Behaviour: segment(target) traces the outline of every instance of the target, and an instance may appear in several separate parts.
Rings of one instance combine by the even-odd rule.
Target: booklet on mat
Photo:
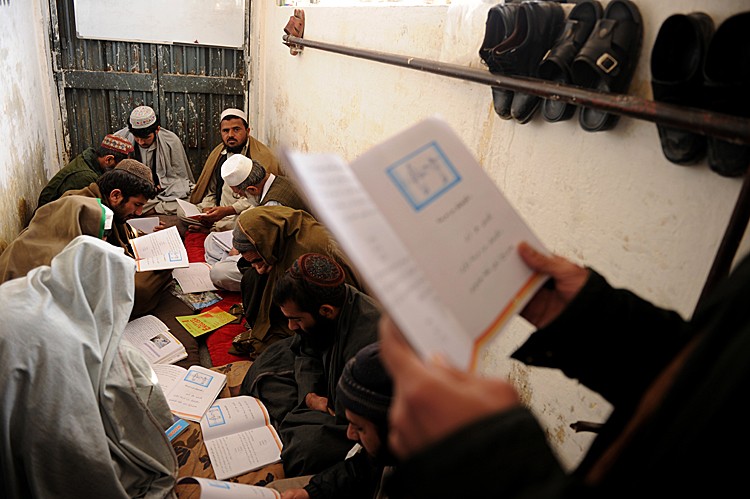
[[[189,266],[187,251],[176,227],[171,227],[135,238],[130,240],[136,259],[137,271],[146,271],[166,269],[172,269]]]
[[[249,396],[237,396],[217,400],[204,415],[200,422],[206,448],[217,479],[222,480],[280,461],[282,444],[278,434],[272,425],[266,408],[259,399]]]
[[[171,364],[158,364],[152,366],[166,399],[173,414],[181,418],[196,422],[200,421],[204,414],[219,395],[226,382],[226,375],[197,365],[187,369]]]
[[[282,157],[321,220],[332,233],[416,351],[426,358],[438,354],[459,368],[473,371],[479,350],[520,310],[543,282],[545,277],[531,271],[517,255],[517,245],[524,240],[544,252],[544,247],[456,134],[441,119],[429,118],[383,142],[349,164],[335,154],[311,154],[287,150],[282,151]]]
[[[253,485],[229,482],[196,477],[182,477],[177,480],[177,485],[190,484],[197,484],[199,491],[197,498],[201,499],[281,499],[281,494],[274,489]]]
[[[177,268],[172,271],[173,278],[176,279],[184,293],[198,293],[206,291],[213,291],[217,290],[212,281],[210,275],[211,266],[205,262],[191,262],[188,267]]]
[[[123,338],[141,351],[152,364],[170,364],[186,358],[188,355],[182,343],[170,333],[169,328],[159,319],[151,314],[130,321],[125,327]]]

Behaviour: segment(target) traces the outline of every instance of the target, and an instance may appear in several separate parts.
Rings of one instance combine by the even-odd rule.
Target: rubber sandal
[[[479,51],[480,57],[492,74],[504,74],[496,57],[499,48],[510,37],[514,30],[516,22],[516,17],[520,4],[510,4],[498,4],[489,10],[486,23],[485,36]],[[493,105],[496,112],[502,119],[511,119],[510,109],[514,92],[497,87],[492,87]]]
[[[603,17],[597,22],[588,39],[571,65],[573,83],[579,86],[605,92],[624,93],[631,81],[640,51],[643,34],[642,20],[637,6],[631,0],[612,0],[605,9]],[[619,116],[602,111],[583,107],[579,113],[579,124],[584,130],[593,132],[611,129],[616,125]]]
[[[655,101],[700,108],[705,107],[703,79],[703,67],[709,42],[714,31],[714,21],[703,12],[695,12],[686,15],[678,14],[668,17],[663,23],[656,38],[651,57],[652,92]],[[656,124],[663,153],[668,160],[676,164],[684,165],[694,163],[705,156],[707,144],[705,136],[678,129],[670,128]]]
[[[583,0],[570,11],[563,31],[541,62],[538,71],[539,78],[568,85],[572,82],[570,65],[590,35],[595,24],[603,16],[603,9],[599,1],[593,0]],[[567,103],[554,100],[544,100],[542,107],[542,113],[545,120],[549,122],[556,122],[570,119],[574,114],[576,107]]]
[[[750,12],[744,12],[733,16],[725,20],[716,31],[709,45],[704,66],[705,87],[708,95],[708,109],[718,112],[736,116],[750,118],[750,39]],[[750,163],[750,146],[732,143],[708,137],[708,164],[711,169],[722,176],[737,177],[745,174]]]

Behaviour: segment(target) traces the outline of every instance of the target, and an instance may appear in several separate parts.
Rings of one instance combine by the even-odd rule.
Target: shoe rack
[[[305,48],[319,50],[473,82],[503,89],[520,92],[570,104],[604,111],[724,140],[737,144],[750,145],[750,119],[694,108],[664,103],[624,94],[605,93],[574,86],[526,77],[513,77],[493,74],[488,71],[443,62],[304,39],[304,12],[298,8],[285,27],[282,42],[289,47],[292,56],[301,55]],[[750,220],[750,174],[745,174],[741,190],[701,294],[701,301],[719,281],[728,275],[737,250]]]

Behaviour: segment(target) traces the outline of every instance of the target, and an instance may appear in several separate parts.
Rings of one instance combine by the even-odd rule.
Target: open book
[[[197,365],[186,369],[179,366],[168,364],[158,364],[152,366],[172,413],[177,416],[195,422],[199,422],[205,413],[218,396],[226,382],[226,375]]]
[[[182,210],[187,218],[190,218],[198,220],[204,216],[204,213],[196,205],[181,199],[175,199],[178,205]]]
[[[187,251],[176,227],[172,227],[131,239],[130,242],[136,257],[137,271],[146,271],[177,268],[189,266]]]
[[[191,485],[197,486],[199,490],[198,498],[202,499],[280,499],[281,494],[274,489],[252,485],[215,480],[197,477],[183,477],[177,480],[177,490],[181,492],[183,487]],[[192,497],[192,493],[188,496]]]
[[[198,293],[206,291],[213,291],[217,290],[212,281],[210,275],[211,266],[204,262],[193,262],[187,267],[177,268],[172,271],[173,278],[176,279],[184,293]]]
[[[544,252],[543,246],[455,133],[440,119],[430,118],[385,141],[349,164],[333,154],[309,154],[286,150],[281,153],[288,170],[292,172],[318,216],[331,232],[368,283],[373,292],[419,354],[425,357],[438,355],[460,368],[474,370],[479,349],[518,312],[543,282],[544,277],[531,271],[518,256],[516,246],[523,240]]]
[[[217,479],[223,480],[279,461],[282,445],[280,438],[271,424],[267,410],[260,400],[249,396],[238,396],[218,400],[206,413],[200,423],[206,448]]]
[[[133,228],[143,234],[148,234],[154,232],[154,228],[158,226],[161,220],[157,217],[138,217],[127,220],[127,223]]]
[[[159,319],[151,314],[131,321],[126,325],[122,338],[140,350],[152,364],[170,364],[186,358],[188,354],[180,341],[169,332],[169,328]]]

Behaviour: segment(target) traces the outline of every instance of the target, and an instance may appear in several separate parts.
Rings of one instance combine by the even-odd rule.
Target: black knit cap
[[[387,422],[387,415],[392,395],[392,382],[380,359],[380,349],[378,343],[373,343],[363,348],[352,358],[346,364],[337,386],[337,398],[346,409],[375,423],[383,425]]]

